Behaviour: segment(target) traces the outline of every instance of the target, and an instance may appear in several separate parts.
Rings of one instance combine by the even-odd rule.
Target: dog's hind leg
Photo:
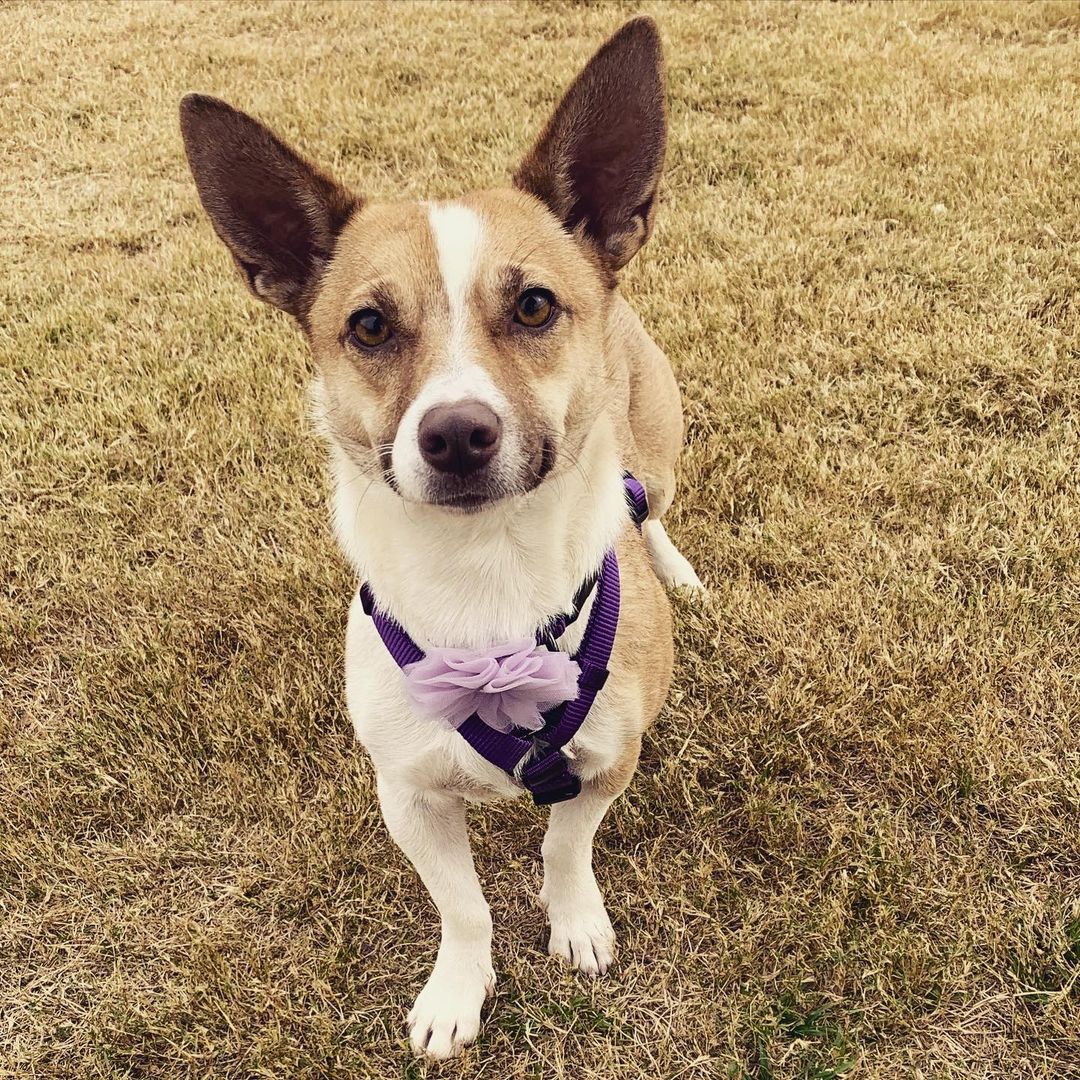
[[[630,420],[640,471],[639,478],[645,486],[649,505],[649,515],[642,529],[656,575],[669,587],[682,587],[701,592],[704,588],[693,567],[670,539],[661,519],[670,507],[675,493],[675,464],[682,440],[682,419],[679,392],[666,358],[657,350],[656,366],[664,366],[651,374],[651,405],[642,401],[640,393],[632,393]]]
[[[668,536],[661,519],[671,505],[675,487],[674,469],[655,462],[651,466],[647,464],[642,468],[642,481],[645,485],[649,506],[649,515],[642,527],[642,535],[649,551],[654,570],[662,582],[670,588],[686,588],[692,591],[704,593],[705,589],[693,567]]]
[[[442,936],[435,964],[408,1017],[411,1044],[416,1053],[439,1059],[454,1056],[478,1035],[481,1009],[495,982],[491,959],[491,916],[475,871],[468,838],[463,799],[443,793],[424,791],[379,775],[378,790],[382,812],[390,834],[415,867],[439,911],[442,923]]]
[[[670,539],[661,521],[650,517],[643,525],[642,532],[652,559],[653,566],[658,577],[668,586],[673,588],[684,587],[696,592],[705,592],[704,587],[692,566]]]
[[[675,489],[674,467],[652,455],[648,443],[643,447],[638,442],[638,453],[642,462],[640,478],[645,486],[649,505],[649,515],[642,527],[642,535],[646,542],[656,574],[669,588],[683,587],[698,592],[704,592],[704,587],[693,567],[670,539],[661,519],[671,505]]]
[[[675,465],[683,442],[683,422],[681,396],[673,371],[665,355],[646,333],[637,316],[623,302],[612,316],[616,346],[628,361],[628,421],[634,467],[646,489],[649,505],[649,516],[642,530],[658,577],[669,587],[684,587],[702,592],[703,586],[692,566],[671,541],[661,521],[673,501],[675,490]]]

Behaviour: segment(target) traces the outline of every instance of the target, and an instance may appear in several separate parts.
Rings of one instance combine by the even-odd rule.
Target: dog
[[[663,56],[654,21],[637,17],[608,39],[573,82],[506,187],[442,202],[368,203],[296,153],[260,122],[212,97],[190,94],[181,101],[181,132],[201,203],[255,296],[292,314],[305,334],[316,362],[312,407],[330,448],[334,532],[363,584],[350,609],[346,647],[346,698],[355,731],[374,765],[381,811],[390,834],[416,868],[440,913],[442,934],[434,966],[407,1019],[413,1051],[437,1059],[454,1055],[478,1035],[483,1004],[493,988],[491,916],[473,866],[464,802],[514,798],[527,789],[552,809],[542,848],[550,952],[586,975],[603,975],[614,960],[615,935],[592,869],[593,834],[637,767],[642,736],[666,699],[673,662],[672,616],[664,585],[701,589],[697,575],[664,531],[683,434],[680,394],[670,364],[616,288],[617,276],[653,231],[666,139]],[[614,610],[614,640],[603,644],[596,629]]]

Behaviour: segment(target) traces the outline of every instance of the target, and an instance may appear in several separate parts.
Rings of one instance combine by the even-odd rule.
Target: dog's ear
[[[185,149],[202,204],[220,238],[229,249],[254,295],[287,311],[305,325],[314,284],[332,253],[338,235],[361,201],[291,149],[260,122],[213,97],[189,93],[180,104],[180,120]]]
[[[514,185],[539,197],[571,232],[582,228],[612,271],[624,266],[647,240],[652,228],[665,149],[666,127],[662,47],[655,22],[643,16],[627,23],[600,48],[566,93],[538,140],[515,174]]]

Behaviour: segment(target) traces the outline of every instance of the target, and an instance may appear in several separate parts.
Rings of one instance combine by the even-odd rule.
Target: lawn
[[[740,1080],[1080,1078],[1080,8],[1075,4],[254,4],[0,4],[0,756],[0,1078],[414,1078]],[[211,91],[257,114],[371,198],[440,197],[503,181],[573,74],[606,35],[639,9],[657,16],[668,50],[671,134],[663,205],[654,237],[622,286],[672,360],[684,391],[689,434],[670,531],[712,589],[708,602],[677,601],[677,679],[634,782],[598,835],[597,871],[621,939],[620,964],[603,982],[579,981],[545,955],[537,894],[543,813],[524,803],[474,811],[476,863],[493,908],[498,992],[480,1040],[460,1061],[431,1070],[409,1057],[403,1019],[434,958],[438,919],[414,873],[388,839],[343,707],[341,652],[352,579],[330,536],[323,452],[306,413],[310,359],[287,319],[249,298],[200,210],[181,150],[175,106],[185,90]]]

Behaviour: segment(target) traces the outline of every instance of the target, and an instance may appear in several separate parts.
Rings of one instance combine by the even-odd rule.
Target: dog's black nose
[[[420,422],[418,433],[420,451],[425,461],[439,472],[456,474],[463,477],[475,472],[490,461],[497,452],[501,437],[501,421],[492,409],[480,401],[471,400],[448,405],[437,405],[428,410]]]

